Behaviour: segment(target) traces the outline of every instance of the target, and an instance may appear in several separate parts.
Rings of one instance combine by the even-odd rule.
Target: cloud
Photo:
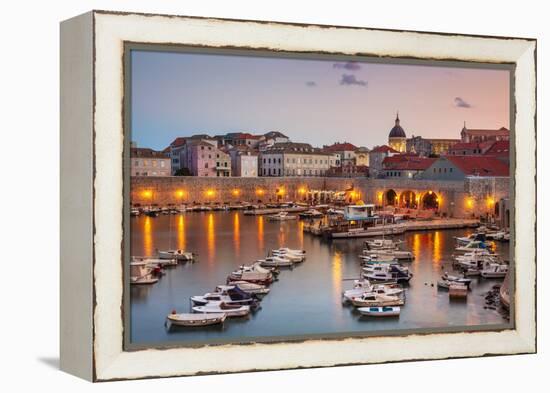
[[[470,108],[473,106],[460,97],[455,97],[454,100],[454,104],[456,107],[463,108]]]
[[[340,81],[340,85],[355,85],[367,87],[368,83],[367,81],[356,79],[355,75],[349,74],[343,74],[341,79]]]
[[[317,85],[318,84],[314,81],[306,81],[305,84],[306,86],[311,87],[316,87]]]
[[[356,71],[360,69],[361,69],[361,65],[358,63],[354,61],[348,61],[350,62],[340,63],[335,63],[333,64],[333,68],[344,69],[350,71]]]

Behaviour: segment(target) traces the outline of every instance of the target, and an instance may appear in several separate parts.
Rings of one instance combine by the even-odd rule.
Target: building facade
[[[229,148],[228,152],[231,158],[231,164],[232,176],[239,177],[258,177],[258,151],[250,149],[246,147],[234,147],[230,149]]]
[[[386,145],[382,146],[378,146],[372,149],[369,154],[369,172],[371,177],[379,177],[383,176],[383,162],[386,157],[390,157],[400,153],[398,151]]]
[[[130,155],[130,176],[171,176],[171,160],[169,156],[164,153],[147,148],[131,148]]]
[[[497,129],[468,129],[464,123],[464,127],[461,131],[461,140],[466,143],[473,142],[498,141],[509,141],[510,137],[510,130],[504,127]]]
[[[463,180],[467,177],[509,177],[509,165],[494,157],[480,156],[451,156],[449,155],[440,157],[433,162],[421,175],[422,179],[447,181],[448,180],[452,181]]]
[[[260,176],[325,176],[331,165],[331,162],[334,162],[334,158],[331,154],[323,152],[318,149],[313,148],[310,144],[286,142],[287,143],[277,143],[268,149],[260,153],[259,159],[260,171]]]

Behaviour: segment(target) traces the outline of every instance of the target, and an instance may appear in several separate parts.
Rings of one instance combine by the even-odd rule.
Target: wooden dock
[[[400,235],[408,231],[417,231],[436,230],[453,229],[474,228],[480,225],[479,219],[467,219],[447,218],[445,219],[419,220],[413,220],[395,224],[390,224],[374,226],[363,230],[352,229],[348,230],[333,232],[330,228],[321,226],[304,226],[304,232],[308,232],[317,235],[326,236],[335,239],[362,237],[370,237]]]

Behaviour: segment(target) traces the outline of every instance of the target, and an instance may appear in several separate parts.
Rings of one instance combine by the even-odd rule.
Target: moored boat
[[[273,256],[271,257],[267,257],[264,259],[260,259],[256,261],[263,267],[289,267],[293,266],[294,262],[286,258],[277,256]]]
[[[268,294],[270,290],[269,288],[263,285],[250,283],[245,281],[234,281],[229,285],[218,285],[215,290],[220,291],[225,290],[236,287],[245,292],[260,297],[264,296]]]
[[[404,304],[403,298],[398,296],[372,293],[366,293],[358,297],[351,298],[351,302],[354,306],[359,307],[399,306]]]
[[[504,264],[494,263],[485,263],[482,270],[481,271],[481,276],[484,278],[504,278],[506,275],[508,271],[508,265]]]
[[[400,307],[396,306],[384,306],[382,307],[359,307],[357,310],[363,315],[373,317],[394,317],[400,315]]]
[[[218,324],[222,324],[225,320],[227,316],[226,313],[203,313],[199,314],[195,313],[180,313],[180,314],[173,312],[167,316],[167,319],[172,325],[190,327],[196,327],[213,325]]]
[[[288,212],[284,211],[282,211],[276,214],[267,216],[267,219],[273,221],[281,221],[294,220],[298,218],[296,215],[289,215]]]
[[[209,303],[203,306],[196,306],[192,307],[192,310],[197,313],[213,314],[217,314],[224,313],[228,317],[240,317],[249,315],[250,311],[250,307],[246,305],[228,305],[222,302],[220,303]]]
[[[175,259],[183,261],[189,261],[193,260],[195,256],[192,252],[188,252],[180,249],[175,249],[173,250],[162,250],[158,252],[159,258],[164,259]]]

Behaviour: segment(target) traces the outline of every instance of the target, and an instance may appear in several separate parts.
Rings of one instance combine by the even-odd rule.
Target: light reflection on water
[[[398,319],[372,320],[362,318],[350,307],[341,305],[341,292],[351,287],[354,278],[358,278],[360,269],[357,256],[362,251],[364,238],[329,242],[302,232],[303,221],[271,222],[260,216],[245,216],[240,212],[194,212],[176,216],[161,216],[154,218],[143,216],[131,218],[131,241],[132,255],[153,255],[156,249],[166,249],[175,245],[198,254],[198,261],[167,269],[167,275],[151,286],[131,286],[131,301],[132,341],[142,343],[158,343],[166,341],[189,341],[245,337],[335,333],[407,328],[455,326],[504,323],[503,318],[496,311],[484,309],[484,295],[498,280],[475,279],[466,303],[449,302],[447,291],[438,290],[435,284],[444,271],[452,271],[451,261],[455,242],[452,236],[465,236],[472,230],[423,232],[409,233],[400,237],[404,242],[404,247],[413,251],[418,258],[408,265],[414,276],[407,291],[407,302]],[[228,274],[242,263],[249,264],[265,255],[269,250],[281,246],[304,249],[308,252],[308,259],[291,270],[282,270],[279,280],[272,285],[272,291],[262,302],[262,308],[248,319],[227,321],[223,329],[181,329],[167,331],[164,327],[165,316],[173,309],[183,312],[189,312],[189,297],[213,290],[216,285],[224,283]],[[499,249],[507,260],[507,244],[498,244]]]

